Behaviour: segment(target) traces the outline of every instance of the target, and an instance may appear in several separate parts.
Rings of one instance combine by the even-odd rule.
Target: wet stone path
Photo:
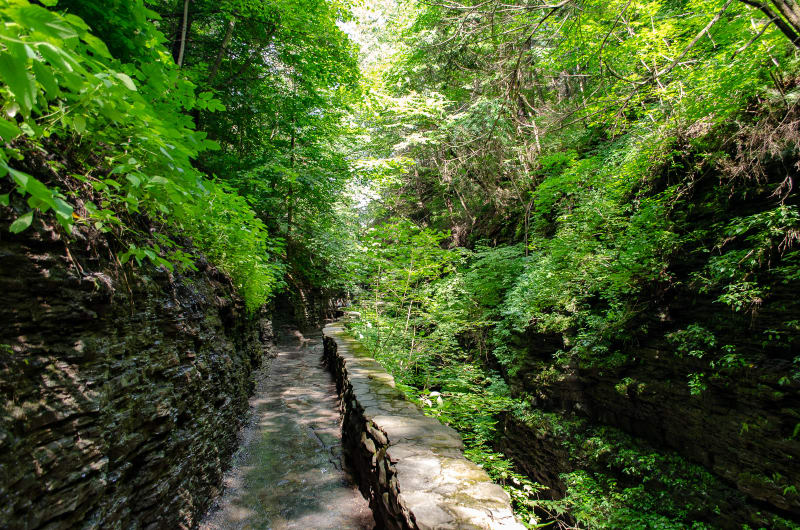
[[[256,391],[250,401],[251,417],[243,433],[242,445],[234,456],[232,469],[225,476],[225,492],[200,525],[201,530],[230,529],[304,529],[371,529],[375,525],[367,501],[363,498],[342,465],[340,417],[335,386],[330,375],[322,365],[322,333],[306,334],[288,328],[281,330],[276,356],[269,368],[257,374]]]

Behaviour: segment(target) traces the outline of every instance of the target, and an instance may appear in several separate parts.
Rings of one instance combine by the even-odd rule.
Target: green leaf
[[[107,58],[112,58],[112,57],[105,43],[101,40],[94,36],[89,33],[86,33],[80,38],[89,45],[91,49],[101,56]]]
[[[21,132],[17,125],[9,121],[0,119],[0,138],[7,142],[10,141],[19,135]]]
[[[28,196],[26,201],[28,205],[31,209],[39,209],[43,214],[50,210],[50,206],[44,201],[40,199],[33,196]]]
[[[69,41],[77,38],[77,33],[71,25],[61,17],[50,11],[39,6],[32,5],[28,5],[16,9],[15,13],[19,21],[34,30],[57,39]]]
[[[36,132],[33,128],[29,122],[24,122],[19,125],[19,130],[20,128],[21,132],[30,137],[32,137],[36,136]]]
[[[35,59],[36,55],[32,48],[27,44],[25,44],[18,42],[9,41],[5,43],[8,51],[10,55],[16,59],[24,62],[28,59]]]
[[[53,206],[56,214],[56,218],[60,225],[70,234],[73,226],[73,208],[63,200],[55,197]]]
[[[205,150],[213,151],[217,151],[221,150],[221,146],[218,142],[211,140],[203,140],[201,144],[201,148]]]
[[[75,70],[75,66],[67,55],[59,48],[49,43],[42,43],[37,48],[38,50],[45,60],[62,73],[70,73]]]
[[[9,206],[9,195],[8,193],[6,194],[1,194],[0,197],[0,205],[5,206]]]
[[[98,181],[93,181],[89,184],[97,191],[103,191],[107,189],[108,187],[104,182]]]
[[[59,216],[68,219],[72,220],[73,208],[67,202],[60,198],[55,198],[53,201],[53,208],[55,209],[57,216]]]
[[[132,79],[127,75],[123,73],[115,72],[114,77],[121,81],[129,90],[134,91],[138,91]]]
[[[29,211],[29,212],[23,215],[18,218],[11,224],[9,228],[10,232],[17,234],[23,231],[28,228],[31,224],[33,219],[33,211]]]
[[[62,15],[65,21],[77,28],[84,31],[89,31],[89,26],[83,19],[76,15],[69,13],[63,13]]]
[[[17,185],[24,190],[26,189],[28,182],[32,177],[26,173],[12,168],[3,161],[0,166],[7,170]]]
[[[27,182],[25,189],[26,191],[36,198],[51,206],[53,203],[53,192],[45,185],[33,177],[30,177]]]
[[[35,100],[36,90],[34,79],[27,70],[27,60],[20,60],[13,57],[5,51],[0,54],[0,80],[7,84],[10,91],[18,104],[28,112],[31,110]]]
[[[55,97],[60,93],[58,84],[52,71],[49,67],[40,61],[33,61],[33,68],[35,75],[37,81],[41,84],[48,96]]]
[[[78,114],[74,116],[73,121],[73,126],[78,134],[83,134],[86,130],[86,120],[84,116]]]

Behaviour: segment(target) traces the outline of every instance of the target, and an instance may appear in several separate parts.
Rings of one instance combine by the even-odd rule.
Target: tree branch
[[[739,0],[742,2],[761,11],[769,17],[782,32],[796,47],[800,48],[800,34],[793,28],[767,5],[761,2],[754,0]]]
[[[733,0],[728,0],[722,8],[712,19],[694,38],[678,57],[676,57],[670,65],[660,72],[654,72],[654,79],[663,75],[665,75],[672,71],[696,44],[704,34],[708,32],[720,19],[724,13],[729,7]]]
[[[233,32],[235,25],[235,18],[232,17],[228,22],[225,35],[209,75],[208,85],[210,85],[213,81],[218,73],[220,66],[226,50],[232,40]]]
[[[732,54],[731,59],[735,58],[739,54],[743,52],[747,49],[758,39],[762,36],[769,27],[775,20],[774,18],[765,23],[761,30],[755,35],[744,45],[738,49]]]

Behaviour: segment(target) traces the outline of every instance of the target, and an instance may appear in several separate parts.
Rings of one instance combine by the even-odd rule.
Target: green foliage
[[[725,503],[737,502],[735,494],[720,495],[726,486],[705,468],[689,462],[674,453],[659,451],[614,428],[593,426],[581,419],[566,415],[546,413],[523,406],[514,408],[516,416],[535,432],[536,436],[567,451],[571,464],[576,469],[560,476],[568,490],[563,499],[537,501],[554,513],[569,513],[581,527],[596,528],[712,528],[716,526],[697,521],[698,514],[717,514],[726,509]],[[766,516],[776,528],[794,528],[793,524],[776,516]]]
[[[244,201],[231,186],[210,179],[195,166],[202,153],[220,149],[231,139],[209,124],[204,127],[221,141],[209,141],[207,132],[196,131],[196,115],[231,117],[230,100],[227,109],[216,90],[200,90],[189,80],[194,74],[177,68],[165,46],[167,39],[151,21],[160,17],[140,0],[129,2],[98,0],[79,2],[65,0],[52,10],[20,0],[0,4],[0,70],[2,106],[8,119],[0,121],[0,135],[6,143],[0,154],[0,176],[8,176],[32,210],[23,213],[10,227],[16,233],[31,226],[35,212],[52,213],[65,230],[70,231],[75,222],[92,224],[96,229],[114,233],[121,241],[151,240],[150,247],[131,242],[120,258],[172,268],[174,264],[191,267],[190,257],[164,235],[182,230],[219,266],[233,277],[252,310],[261,305],[283,284],[283,266],[276,261],[286,248],[252,209],[257,203]],[[55,151],[59,142],[70,145],[70,165],[82,168],[69,176],[91,196],[78,210],[64,192],[18,168],[33,150]],[[350,61],[347,40],[339,37],[339,48],[326,47],[330,61],[305,62],[304,55],[290,52],[310,45],[305,34],[283,43],[281,58],[309,83],[339,83],[354,71],[339,69],[340,61]],[[334,189],[302,182],[330,182],[330,172],[315,175],[311,168],[292,177],[298,197],[319,202]],[[258,3],[224,4],[223,13],[271,18],[275,13]],[[157,223],[173,227],[164,234],[138,234],[134,216],[144,213]],[[321,2],[305,13],[327,17],[328,32],[341,9]],[[284,12],[282,31],[292,32],[302,21]],[[58,163],[52,169],[66,177],[65,166]],[[331,104],[317,97],[310,105]],[[331,146],[331,156],[341,158]],[[339,174],[349,175],[345,167]]]
[[[347,4],[336,1],[193,0],[189,7],[181,72],[210,97],[211,104],[195,111],[195,123],[221,146],[218,151],[202,153],[197,164],[208,174],[214,174],[244,198],[273,237],[281,237],[288,283],[339,288],[347,283],[347,267],[339,267],[340,260],[347,260],[353,245],[347,227],[349,202],[345,196],[353,175],[350,166],[353,128],[346,118],[347,108],[358,95],[358,69],[353,44],[338,26],[350,18]],[[183,3],[172,0],[152,0],[148,4],[163,17],[155,24],[169,37],[173,59],[178,60],[183,28]],[[225,112],[215,112],[217,99],[225,108]]]
[[[716,340],[712,332],[697,324],[690,324],[687,328],[667,334],[666,337],[669,343],[675,347],[675,353],[679,356],[685,356],[687,355],[698,358],[703,358],[707,350],[716,346]]]
[[[284,285],[284,264],[274,259],[283,253],[283,240],[270,237],[264,224],[249,207],[245,199],[226,186],[217,182],[210,186],[203,205],[199,205],[195,214],[202,222],[195,227],[192,233],[193,238],[206,252],[210,260],[232,276],[234,283],[244,297],[248,307],[252,312],[257,309]]]
[[[525,261],[523,247],[519,245],[492,248],[478,245],[475,249],[469,268],[465,274],[464,281],[469,293],[470,298],[485,308],[494,308],[500,305],[508,289],[512,287],[515,280],[524,268]]]
[[[739,1],[704,0],[590,1],[547,4],[490,1],[440,4],[378,3],[367,24],[351,19],[348,3],[324,0],[192,0],[188,19],[179,0],[0,0],[0,177],[6,182],[0,203],[19,213],[9,230],[18,234],[39,221],[55,220],[65,232],[85,223],[121,242],[120,261],[182,269],[195,267],[195,258],[174,237],[181,231],[219,267],[230,274],[252,311],[288,284],[352,290],[362,318],[352,329],[417,404],[463,433],[468,455],[505,486],[529,527],[545,514],[591,527],[688,527],[695,511],[718,511],[703,495],[717,486],[705,471],[607,429],[530,410],[522,388],[545,392],[553,384],[581,371],[618,373],[617,398],[634,400],[652,387],[622,371],[651,361],[635,353],[642,341],[667,349],[682,371],[678,380],[689,396],[701,396],[740,374],[757,373],[763,360],[791,368],[762,377],[779,396],[799,383],[797,302],[781,295],[800,282],[800,213],[791,177],[797,163],[797,50],[762,13]],[[568,495],[558,502],[538,499],[541,489],[494,448],[500,417],[516,414],[569,451],[574,470],[563,476]],[[694,320],[669,312],[673,300],[705,301],[724,312]],[[736,334],[763,311],[778,316],[757,333],[758,353]],[[754,483],[797,494],[783,477],[753,477]],[[357,50],[343,28],[358,34],[366,77],[360,77]],[[741,435],[761,426],[744,422]]]
[[[366,226],[372,235],[360,237],[362,260],[356,271],[356,305],[363,318],[353,329],[425,410],[456,426],[469,441],[471,456],[499,478],[508,461],[492,452],[491,439],[499,434],[493,418],[522,407],[527,394],[552,398],[568,380],[591,381],[614,373],[618,398],[635,401],[667,386],[691,402],[755,376],[782,391],[795,388],[796,303],[785,298],[800,277],[796,191],[790,189],[797,156],[797,47],[759,11],[741,1],[595,1],[583,2],[458,2],[403,5],[403,16],[362,29],[360,38],[381,50],[366,52],[367,100],[357,115],[364,125],[362,173],[374,177]],[[719,507],[691,501],[715,489],[703,470],[609,434],[552,423],[544,430],[571,439],[574,471],[566,475],[567,498],[549,504],[516,489],[512,496],[526,520],[538,509],[592,528],[687,528],[699,512],[713,514]],[[412,256],[445,254],[427,275],[411,267]],[[679,375],[670,382],[639,378],[667,363]],[[515,398],[487,392],[496,373],[517,392]],[[414,239],[408,229],[443,236]],[[756,332],[755,343],[747,337],[748,326]]]
[[[784,266],[778,269],[779,274],[790,276],[782,279],[781,283],[786,283],[797,270],[789,264],[794,261],[793,253],[786,253],[792,246],[800,227],[800,212],[797,207],[780,204],[776,208],[744,217],[737,217],[728,222],[722,229],[726,237],[718,246],[720,254],[710,258],[704,271],[696,276],[706,291],[721,287],[721,293],[716,300],[727,305],[736,311],[752,311],[758,307],[768,295],[769,288],[756,281],[760,270],[771,267],[773,261],[785,256]]]

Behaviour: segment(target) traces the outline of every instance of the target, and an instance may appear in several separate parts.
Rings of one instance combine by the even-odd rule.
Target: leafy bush
[[[195,169],[192,162],[201,151],[219,147],[195,129],[189,113],[194,110],[218,111],[224,108],[208,93],[195,94],[194,84],[183,78],[163,46],[165,39],[147,19],[156,16],[138,0],[124,6],[131,18],[121,17],[111,10],[105,20],[109,27],[122,23],[126,34],[135,35],[135,41],[121,47],[116,41],[114,48],[126,61],[112,55],[105,43],[89,31],[89,26],[76,15],[49,10],[24,0],[0,4],[0,67],[2,108],[8,118],[0,119],[0,136],[6,144],[0,151],[0,174],[13,180],[15,192],[26,198],[30,210],[21,214],[10,228],[17,233],[29,227],[35,215],[51,212],[68,233],[75,223],[90,223],[103,232],[114,232],[121,240],[133,240],[136,229],[131,216],[145,214],[155,221],[172,227],[161,236],[182,232],[194,238],[201,249],[233,276],[252,309],[264,303],[280,282],[280,268],[270,261],[279,248],[245,202]],[[69,165],[79,167],[81,171],[69,173],[63,163],[53,165],[60,178],[74,181],[96,199],[83,201],[80,209],[63,192],[14,167],[31,150],[58,151],[58,144],[69,144]],[[187,255],[168,250],[178,245],[163,236],[160,245],[142,248],[132,244],[123,255],[169,267],[175,262],[189,264]],[[55,0],[42,3],[55,7]]]

